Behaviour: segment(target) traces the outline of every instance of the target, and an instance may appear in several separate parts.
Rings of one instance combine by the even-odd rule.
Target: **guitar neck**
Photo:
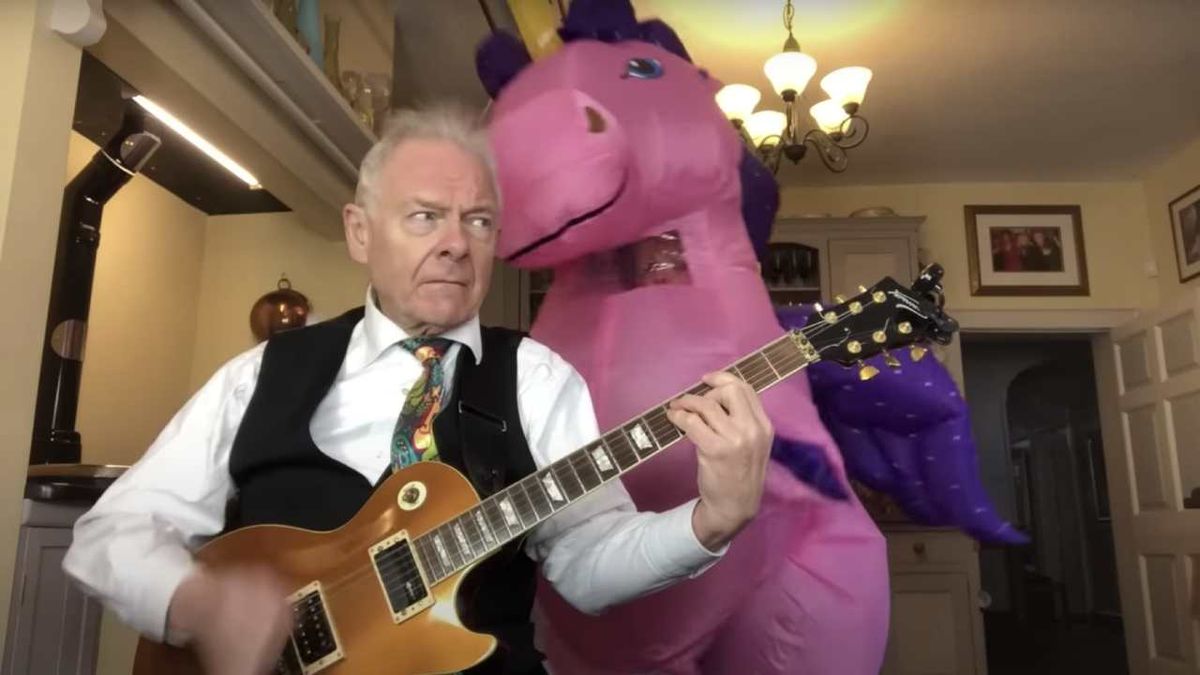
[[[666,401],[604,434],[600,438],[486,498],[477,505],[412,541],[423,562],[431,584],[453,575],[524,534],[542,522],[680,440],[683,434],[667,419]],[[727,370],[761,392],[821,358],[806,336],[807,330],[790,332],[734,363]],[[700,383],[681,393],[703,394],[711,388]]]

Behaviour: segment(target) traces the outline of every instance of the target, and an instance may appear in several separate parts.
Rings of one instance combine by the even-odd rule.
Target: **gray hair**
[[[496,179],[495,164],[487,139],[485,121],[482,114],[457,104],[442,103],[434,105],[396,110],[390,115],[378,140],[365,155],[360,166],[354,202],[368,211],[375,201],[378,174],[392,153],[405,141],[415,139],[437,139],[451,141],[480,160],[486,168],[495,196],[499,200],[499,187]]]

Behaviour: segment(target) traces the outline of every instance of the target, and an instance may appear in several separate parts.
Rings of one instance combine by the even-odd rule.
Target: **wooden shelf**
[[[326,76],[278,21],[263,2],[256,1],[230,2],[226,0],[174,0],[175,4],[252,80],[282,108],[316,145],[323,150],[342,172],[355,179],[362,159],[376,139],[372,131],[366,127]]]

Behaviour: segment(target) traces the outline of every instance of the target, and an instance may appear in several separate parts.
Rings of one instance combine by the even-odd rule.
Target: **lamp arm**
[[[846,118],[841,124],[842,135],[840,139],[834,142],[843,149],[847,150],[856,147],[865,141],[869,134],[870,126],[865,117],[854,114]]]
[[[835,173],[842,173],[847,169],[848,159],[844,148],[836,142],[824,131],[814,128],[805,133],[802,142],[812,144],[826,168]]]

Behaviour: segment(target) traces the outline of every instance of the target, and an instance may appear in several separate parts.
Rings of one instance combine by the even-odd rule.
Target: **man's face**
[[[348,248],[352,259],[366,265],[383,313],[411,334],[437,334],[475,317],[487,292],[491,274],[497,230],[495,197],[487,167],[476,157],[452,141],[437,139],[414,139],[403,142],[392,151],[376,177],[373,200],[368,209],[348,204],[343,213]]]

